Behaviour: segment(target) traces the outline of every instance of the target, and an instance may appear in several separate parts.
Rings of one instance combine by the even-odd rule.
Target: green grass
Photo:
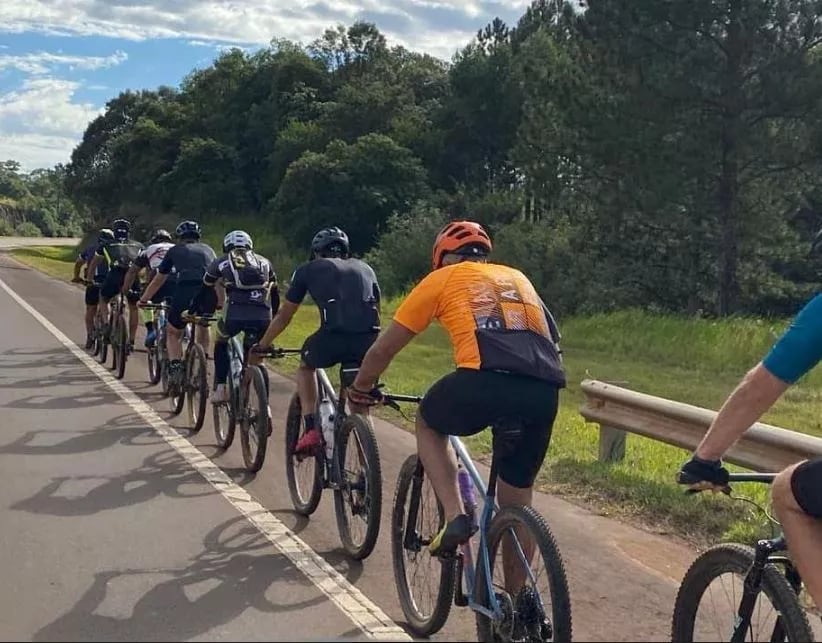
[[[579,384],[585,377],[611,381],[631,389],[716,410],[747,369],[756,364],[785,326],[787,321],[740,318],[721,320],[686,319],[634,311],[622,312],[561,320],[569,386],[563,393],[549,453],[538,482],[547,491],[580,501],[604,514],[626,518],[658,531],[675,533],[701,544],[723,538],[751,540],[768,532],[766,521],[746,504],[708,494],[687,497],[673,481],[676,470],[688,456],[687,451],[629,434],[625,461],[611,465],[598,462],[598,426],[586,423],[577,411],[583,399]],[[383,378],[390,391],[422,394],[437,378],[453,369],[450,343],[440,327],[432,326],[397,357]],[[822,372],[814,372],[792,388],[762,421],[822,436]],[[27,248],[13,251],[18,258],[59,277],[70,278],[74,253],[65,248]],[[305,304],[276,344],[296,348],[319,325],[315,307]],[[742,485],[735,491],[766,505],[768,489],[757,485]],[[476,456],[488,455],[490,447],[488,431],[467,441]],[[280,371],[290,375],[296,370],[297,360],[286,358],[272,363]],[[412,431],[412,425],[393,411],[385,410],[385,416]],[[396,300],[385,303],[382,315],[387,321],[396,306]]]
[[[49,275],[63,279],[70,280],[73,275],[73,266],[78,253],[76,248],[69,246],[31,246],[31,247],[11,249],[10,254],[19,260]]]

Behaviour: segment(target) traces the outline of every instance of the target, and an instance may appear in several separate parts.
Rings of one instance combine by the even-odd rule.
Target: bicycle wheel
[[[185,386],[186,390],[188,422],[192,432],[196,433],[200,431],[204,423],[208,393],[207,363],[204,350],[199,344],[193,342],[187,356],[185,371]]]
[[[457,579],[455,559],[440,559],[429,554],[428,545],[446,522],[441,504],[437,501],[433,488],[425,477],[417,455],[408,456],[401,468],[396,488],[392,513],[391,534],[393,572],[402,610],[412,632],[418,637],[427,637],[439,631],[444,625],[450,613]],[[426,574],[426,570],[440,573],[438,578],[428,582],[421,580]],[[408,516],[412,513],[417,514],[411,525]],[[408,532],[409,526],[414,532]]]
[[[185,401],[187,386],[187,380],[188,370],[186,366],[188,363],[188,349],[183,354],[183,364],[182,373],[178,375],[180,380],[180,384],[176,386],[169,381],[168,391],[171,411],[173,415],[179,415],[183,409]],[[168,368],[168,362],[165,367]]]
[[[349,556],[356,560],[361,560],[369,556],[375,546],[380,528],[382,504],[382,475],[377,440],[370,422],[364,416],[350,415],[344,419],[337,437],[335,452],[339,486],[334,493],[336,519],[342,544]]]
[[[93,336],[93,343],[91,348],[92,352],[92,357],[95,357],[99,354],[101,346],[100,329],[97,320],[96,313],[95,315],[93,329],[92,328]]]
[[[108,353],[109,336],[107,330],[107,325],[105,325],[99,329],[99,336],[100,348],[99,353],[99,364],[105,365],[107,359]]]
[[[248,366],[247,371],[247,380],[242,386],[240,417],[240,438],[244,462],[247,470],[252,473],[258,472],[263,465],[267,448],[269,421],[268,400],[263,376],[258,366]]]
[[[229,400],[228,402],[213,405],[213,420],[216,443],[219,448],[226,450],[232,445],[235,434],[236,422],[236,415],[235,410],[238,404],[237,393],[232,376],[230,374],[226,383],[228,388]]]
[[[117,329],[114,340],[116,344],[117,348],[115,352],[115,359],[116,377],[121,380],[124,376],[126,367],[128,350],[127,348],[128,338],[126,324],[124,317],[122,315],[118,317]]]
[[[544,518],[530,506],[508,506],[502,508],[493,518],[489,527],[487,542],[492,582],[496,596],[503,610],[503,619],[496,621],[478,612],[476,614],[478,641],[489,642],[518,640],[535,641],[571,641],[572,621],[569,591],[563,563],[557,544]],[[499,582],[493,582],[495,563],[499,557],[501,565],[506,551],[510,552],[510,571],[516,569],[517,559],[522,579],[509,581],[518,588],[507,590],[504,572]],[[523,556],[522,545],[531,542],[535,556],[538,552],[544,561],[547,574],[547,592],[539,589],[539,570],[534,570],[533,560],[526,566],[526,560]],[[477,581],[479,601],[483,604],[488,604],[488,585],[484,565],[478,565]],[[545,606],[550,599],[550,610]]]
[[[164,332],[158,336],[157,346],[159,365],[161,386],[163,395],[168,397],[170,385],[168,370],[169,360],[166,345],[166,340]]]
[[[297,513],[306,516],[311,515],[316,509],[320,501],[323,488],[323,455],[298,460],[293,454],[296,445],[303,431],[303,424],[299,397],[296,393],[292,396],[289,406],[285,431],[285,448],[287,480],[292,503]]]
[[[754,561],[754,549],[748,546],[732,543],[725,543],[710,548],[696,559],[686,573],[677,595],[672,622],[672,641],[676,643],[703,640],[728,640],[734,629],[746,576]],[[783,574],[772,564],[766,564],[762,578],[761,592],[753,609],[749,630],[745,634],[745,641],[813,641],[813,633],[806,615],[799,603],[796,594]],[[777,616],[780,620],[782,636],[773,636]],[[723,582],[714,592],[713,584],[725,575],[729,575],[728,583]],[[707,595],[710,600],[710,608],[700,610],[701,600]],[[711,616],[715,617],[713,625],[701,618],[697,626],[697,616]],[[763,607],[762,593],[771,605]],[[725,604],[718,608],[717,600]]]

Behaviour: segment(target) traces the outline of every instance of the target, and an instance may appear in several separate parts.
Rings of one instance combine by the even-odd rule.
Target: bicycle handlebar
[[[395,394],[386,392],[382,394],[383,399],[396,402],[420,403],[422,399],[422,396],[411,395]]]
[[[260,349],[253,351],[253,354],[258,356],[274,358],[280,358],[290,354],[300,354],[302,349],[282,348],[271,347],[267,349]]]
[[[145,309],[168,309],[170,305],[163,303],[158,304],[154,303],[147,303],[145,304],[140,304],[139,307]]]
[[[729,482],[755,482],[769,484],[773,482],[777,474],[775,473],[729,473]]]

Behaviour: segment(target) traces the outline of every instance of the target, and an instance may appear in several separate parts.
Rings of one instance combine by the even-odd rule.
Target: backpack
[[[227,266],[233,277],[233,287],[242,290],[258,290],[263,288],[269,283],[271,276],[270,264],[264,259],[249,249],[243,248],[234,248],[228,254]]]

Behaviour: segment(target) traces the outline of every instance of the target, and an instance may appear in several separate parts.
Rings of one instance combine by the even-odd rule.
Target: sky
[[[26,171],[68,162],[89,121],[103,111],[106,101],[127,89],[154,89],[161,85],[177,86],[192,69],[209,65],[222,49],[238,46],[251,51],[267,46],[272,38],[284,38],[308,44],[337,23],[349,25],[356,20],[373,21],[392,43],[448,60],[481,28],[498,16],[511,26],[525,10],[530,0],[0,0],[0,160],[16,159]]]

